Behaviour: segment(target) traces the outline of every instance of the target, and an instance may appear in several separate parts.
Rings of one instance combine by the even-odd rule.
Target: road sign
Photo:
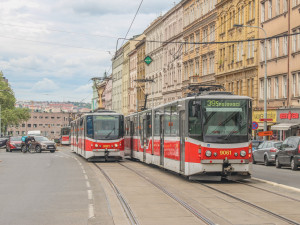
[[[263,119],[265,118],[258,119],[261,121],[273,121],[273,119],[269,118]]]
[[[258,136],[269,136],[273,135],[273,131],[265,131],[261,132],[258,132]]]
[[[148,65],[153,61],[151,57],[149,56],[147,56],[144,60],[144,62]]]
[[[257,130],[258,128],[258,123],[254,121],[252,124],[252,130]]]

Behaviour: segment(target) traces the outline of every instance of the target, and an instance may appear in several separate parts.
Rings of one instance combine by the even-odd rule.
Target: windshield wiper
[[[108,138],[115,129],[115,126],[107,135],[105,138]]]

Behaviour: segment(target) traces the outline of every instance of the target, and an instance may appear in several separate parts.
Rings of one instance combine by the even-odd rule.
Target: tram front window
[[[101,140],[105,140],[105,139],[109,140],[111,139],[115,139],[119,138],[120,132],[119,133],[120,121],[119,116],[99,115],[95,116],[93,116],[94,139]]]
[[[202,108],[203,122],[203,137],[205,142],[216,143],[237,143],[243,141],[248,141],[248,129],[250,120],[248,114],[248,100],[235,100],[221,99],[219,100],[203,100]]]

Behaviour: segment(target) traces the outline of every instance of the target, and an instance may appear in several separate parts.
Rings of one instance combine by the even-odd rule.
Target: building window
[[[283,0],[283,12],[287,12],[288,8],[288,0]]]
[[[264,99],[264,96],[263,98],[264,94],[264,81],[262,78],[260,81],[260,99]]]
[[[287,86],[287,76],[283,76],[282,89],[282,97],[285,98],[286,98]]]
[[[209,64],[209,68],[210,66],[209,70],[210,74],[214,73],[214,66],[215,62],[214,58],[214,54],[212,54],[210,55]]]
[[[279,93],[279,88],[278,77],[275,77],[275,81],[273,82],[275,82],[274,87],[274,95],[275,99],[278,99]]]
[[[241,79],[239,83],[240,83],[240,87],[239,90],[240,88],[240,93],[238,94],[242,95],[243,93],[243,88],[242,90],[243,85],[243,81]]]
[[[294,35],[292,35],[292,52],[296,52],[297,50],[297,36],[295,35],[296,31],[294,31]]]
[[[33,127],[36,128],[37,126],[37,124],[33,124]]]
[[[296,95],[296,74],[293,74],[292,77],[292,96],[295,97]]]
[[[269,0],[268,3],[268,19],[271,19],[272,17],[272,0]]]
[[[207,57],[206,56],[202,56],[202,72],[203,76],[206,75],[207,75]]]
[[[288,42],[288,38],[289,37],[285,36],[283,38],[283,54],[286,55],[287,55],[287,48]]]
[[[261,57],[261,61],[264,61],[265,59],[265,43],[263,42],[261,42],[260,46],[261,44],[261,55],[260,53]]]
[[[275,56],[278,57],[279,57],[279,38],[276,38],[275,41]]]
[[[276,0],[276,15],[279,15],[280,13],[280,0]]]
[[[268,40],[267,44],[268,42],[268,47],[267,45],[268,49],[268,53],[267,58],[270,59],[272,58],[272,40]]]
[[[25,124],[22,124],[22,127],[25,127]]]
[[[270,99],[271,97],[271,78],[268,78],[267,81],[267,99]]]
[[[215,25],[213,24],[214,25],[210,25],[210,40],[211,42],[215,41]]]
[[[261,22],[262,24],[265,20],[265,3],[261,3]]]
[[[298,74],[298,96],[300,96],[300,71]]]
[[[31,128],[31,124],[27,124],[29,128],[30,126]]]
[[[203,34],[202,39],[202,41],[205,42],[207,42],[207,39],[208,31],[206,27],[204,30],[203,28],[202,36]]]
[[[200,66],[199,59],[196,59],[195,66],[195,75],[199,76],[199,70]]]

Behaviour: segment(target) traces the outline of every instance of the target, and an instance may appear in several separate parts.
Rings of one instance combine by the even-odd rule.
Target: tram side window
[[[160,136],[160,116],[159,111],[155,111],[154,124],[154,135],[156,136]]]
[[[188,112],[189,116],[188,120],[189,126],[189,134],[194,135],[202,135],[201,122],[200,105],[196,104],[193,104],[193,101],[190,101],[189,104],[189,108]]]
[[[134,136],[137,136],[138,132],[138,127],[137,120],[137,116],[135,116],[134,119]]]
[[[125,121],[125,135],[129,135],[130,133],[130,122],[129,118],[126,118]]]
[[[171,107],[167,107],[165,108],[164,117],[164,136],[170,136],[171,132],[170,131],[171,123],[170,119],[171,115]]]
[[[177,106],[173,105],[175,106],[171,106],[171,110],[170,127],[170,134],[173,136],[178,136],[179,134],[179,116],[177,110]]]
[[[87,137],[92,138],[93,138],[94,134],[93,124],[93,120],[92,116],[87,116]]]
[[[151,117],[151,113],[147,113],[146,117],[147,123],[147,128],[146,137],[148,137],[152,135],[152,126],[151,128],[152,124]]]
[[[120,126],[119,131],[120,137],[123,137],[124,135],[124,116],[120,116]]]

